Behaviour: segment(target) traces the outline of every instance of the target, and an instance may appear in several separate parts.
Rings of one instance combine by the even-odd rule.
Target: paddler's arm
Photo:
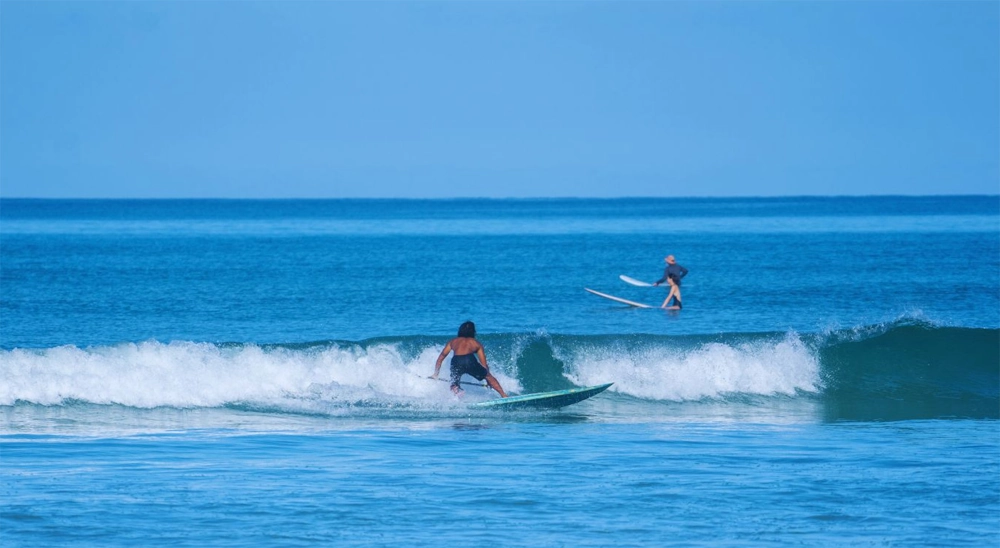
[[[652,284],[655,286],[658,286],[669,278],[668,274],[669,270],[669,267],[664,270],[664,272],[663,277]]]

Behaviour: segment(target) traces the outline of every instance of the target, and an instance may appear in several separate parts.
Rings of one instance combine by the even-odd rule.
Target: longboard
[[[625,275],[620,275],[620,279],[625,282],[629,284],[634,286],[645,287],[652,287],[653,284],[635,279]]]
[[[505,410],[529,408],[560,408],[589,398],[605,390],[614,383],[608,383],[602,385],[522,395],[495,399],[471,404],[470,408],[481,409],[494,409]]]
[[[588,288],[583,288],[587,291],[598,296],[635,307],[640,308],[653,308],[652,306],[645,304],[628,300],[623,298],[618,297],[599,292]]]

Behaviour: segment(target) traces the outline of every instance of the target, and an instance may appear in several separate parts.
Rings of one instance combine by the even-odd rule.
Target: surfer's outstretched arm
[[[451,342],[448,342],[444,348],[437,359],[434,372],[432,376],[434,379],[438,378],[439,373],[442,363],[445,358],[452,350],[451,346]]]

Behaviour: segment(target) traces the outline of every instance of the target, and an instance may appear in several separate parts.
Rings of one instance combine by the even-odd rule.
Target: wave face
[[[1000,400],[1000,330],[940,327],[910,321],[821,334],[772,333],[675,336],[633,335],[578,336],[541,333],[498,334],[482,336],[494,374],[510,392],[533,392],[613,382],[609,400],[638,405],[682,404],[711,401],[725,405],[766,405],[768,401],[803,400],[819,406],[826,420],[880,420],[963,417],[999,418]],[[218,344],[181,341],[162,343],[154,341],[84,348],[71,346],[0,351],[0,405],[112,405],[145,409],[161,407],[186,408],[234,407],[268,411],[332,414],[377,409],[440,409],[464,405],[449,396],[446,384],[427,380],[444,339],[418,336],[372,339],[358,342],[328,341],[305,344]],[[483,389],[470,388],[466,400],[492,397]]]
[[[826,412],[835,418],[866,418],[872,416],[883,418],[965,417],[998,418],[1000,411],[1000,329],[977,329],[901,324],[885,330],[873,328],[835,335],[818,354],[823,365],[826,406]]]

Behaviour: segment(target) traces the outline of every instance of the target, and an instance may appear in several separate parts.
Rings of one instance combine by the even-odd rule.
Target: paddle
[[[469,386],[487,387],[488,385],[484,383],[473,383],[460,381],[459,384]],[[437,380],[443,382],[450,382],[450,380],[439,378],[435,378],[428,375],[427,379],[433,380]]]

